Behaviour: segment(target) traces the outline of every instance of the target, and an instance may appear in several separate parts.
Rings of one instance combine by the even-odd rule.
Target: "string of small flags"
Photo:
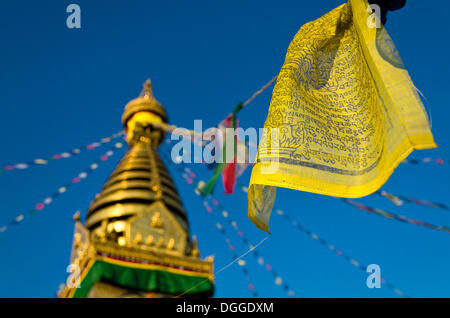
[[[171,125],[164,123],[152,123],[152,125],[158,128],[163,130],[168,133],[173,133],[176,129],[180,133],[185,132],[192,137],[197,136],[197,138],[193,138],[193,143],[197,141],[202,142],[203,140],[203,132],[195,132],[195,131],[173,125]],[[252,102],[256,97],[262,93],[273,84],[276,80],[278,75],[276,75],[269,81],[265,84],[249,98],[249,99],[242,103],[238,103],[235,112],[236,113],[243,109],[246,106]],[[256,146],[257,145],[249,144],[252,146]],[[209,137],[205,140],[209,141]],[[231,113],[227,117],[232,115]]]
[[[377,208],[373,208],[364,204],[345,198],[339,198],[344,202],[354,207],[358,210],[363,210],[369,213],[373,213],[388,219],[392,220],[396,220],[403,223],[407,223],[428,228],[433,230],[442,231],[450,233],[450,228],[447,226],[439,226],[431,224],[427,222],[411,218],[405,217],[405,216],[387,212]],[[419,204],[417,200],[409,198],[401,197],[395,198],[391,197],[390,199],[398,204],[397,200],[402,200]],[[238,184],[238,186],[242,191],[247,192],[248,188],[241,184]],[[428,201],[419,201],[424,205],[432,206],[429,204],[424,204]],[[447,207],[447,206],[440,204],[435,203],[436,207],[438,204],[442,208]],[[390,195],[385,192],[383,192],[383,196]],[[381,192],[380,190],[380,195],[382,195]]]
[[[225,241],[228,247],[232,254],[233,261],[237,259],[238,255],[236,253],[236,248],[231,242],[226,230],[223,226],[217,219],[215,215],[211,213],[212,209],[206,200],[203,200],[203,205],[207,213],[213,217],[215,224],[215,226],[220,233],[225,237]],[[239,259],[237,263],[240,266],[248,284],[247,286],[253,297],[259,297],[258,293],[255,289],[254,284],[251,282],[247,267],[246,266],[246,259]],[[191,177],[183,173],[183,177],[188,184],[193,184]],[[192,172],[189,174],[192,175]]]
[[[208,205],[206,201],[204,201],[204,206],[206,210],[214,219],[216,227],[220,234],[224,236],[225,243],[226,243],[228,248],[232,254],[232,260],[234,261],[239,257],[235,252],[235,246],[231,242],[230,238],[228,236],[226,231],[222,225],[218,222],[216,216],[213,214],[211,214],[212,209]],[[249,272],[246,266],[246,262],[244,259],[240,259],[236,262],[241,268],[246,280],[249,284],[247,286],[253,297],[259,297],[259,293],[255,290],[255,286],[252,282],[250,277]],[[189,185],[193,183],[187,179],[191,180],[189,176],[183,173],[182,175],[185,180]],[[176,166],[177,169],[181,174],[183,171],[180,166]]]
[[[212,215],[214,219],[216,227],[220,234],[224,236],[224,239],[226,244],[232,255],[232,260],[235,261],[238,257],[238,256],[235,251],[236,249],[234,245],[232,243],[226,231],[222,225],[217,220],[214,215],[210,213],[211,208],[207,205],[203,204],[208,214]],[[244,275],[247,282],[247,286],[249,291],[251,292],[253,297],[259,297],[258,293],[255,289],[255,285],[253,284],[249,274],[249,272],[246,266],[246,262],[245,259],[240,259],[236,262],[242,270],[243,274]]]
[[[214,213],[212,213],[212,209],[207,200],[203,200],[203,205],[205,208],[206,212],[210,215],[215,219],[216,225],[217,230],[225,235],[226,231],[224,227],[220,221],[216,218]],[[248,240],[238,228],[236,222],[232,221],[235,226],[233,228],[238,230],[241,235],[243,241],[248,248],[253,248],[253,245],[250,244]],[[238,257],[235,253],[236,247],[231,243],[229,238],[226,238],[226,241],[230,250],[233,254],[233,261]],[[258,297],[258,293],[254,292],[254,288],[253,284],[249,283],[248,285],[248,289],[253,292],[253,297]],[[246,261],[244,259],[240,259],[237,263],[241,266],[245,265]],[[276,275],[276,285],[281,285],[281,278]],[[253,249],[252,253],[256,258],[259,254],[258,251],[254,250]],[[260,256],[261,260],[257,263],[261,265],[264,265],[264,259]],[[228,218],[228,214],[225,210],[225,214],[221,213]],[[245,275],[248,270],[243,268],[244,273]],[[199,191],[196,191],[196,194],[200,195]],[[217,203],[217,200],[212,201]],[[186,181],[189,180],[185,178]],[[266,265],[269,266],[271,265]]]
[[[373,213],[388,219],[392,220],[396,220],[402,222],[424,227],[430,229],[450,233],[450,228],[447,226],[439,226],[428,223],[423,221],[405,217],[405,216],[386,212],[376,208],[373,208],[364,204],[345,198],[339,198],[344,202],[354,207],[358,210],[363,210],[369,213]]]
[[[207,201],[210,199],[215,207],[220,211],[220,215],[228,222],[242,240],[244,244],[250,248],[254,247],[253,246],[243,231],[239,227],[236,221],[231,218],[229,214],[219,202],[210,194],[202,198],[204,206],[207,212],[212,215],[212,208]],[[287,283],[283,282],[283,280],[272,267],[260,254],[257,250],[253,250],[252,254],[256,259],[257,263],[262,266],[273,276],[275,285],[280,286],[287,292],[289,296],[295,296],[295,292],[291,289]],[[195,184],[196,174],[187,167],[181,167],[181,164],[174,164],[171,159],[166,157],[167,161],[177,169],[181,174],[183,178],[188,184],[192,186],[196,194],[200,196],[201,194],[199,188],[203,182],[201,181]],[[223,230],[223,225],[219,222],[217,222],[215,226]]]
[[[249,272],[246,266],[246,261],[243,259],[239,259],[238,262],[237,262],[241,269],[247,282],[247,287],[250,292],[251,292],[253,297],[259,297],[258,293],[255,289],[255,285],[253,284],[249,274]],[[225,241],[228,247],[232,254],[232,260],[235,261],[238,257],[235,252],[235,248],[233,244],[231,242],[224,229],[218,227],[219,232],[225,237]]]
[[[55,199],[59,197],[63,194],[73,185],[79,183],[83,180],[87,178],[90,174],[96,170],[100,164],[106,161],[115,154],[115,149],[122,148],[123,144],[122,142],[118,142],[101,156],[98,160],[94,162],[86,169],[80,173],[69,182],[61,187],[51,195],[47,197],[42,201],[38,203],[31,209],[26,212],[28,213],[20,214],[13,219],[6,225],[0,227],[0,233],[4,232],[11,227],[20,224],[24,221],[26,215],[33,215],[37,212],[43,210],[47,206],[51,204]]]
[[[435,158],[425,157],[427,158],[417,159],[404,159],[401,163],[413,164],[430,163],[436,163],[440,165],[446,164],[450,164],[450,160],[445,160],[441,158]]]
[[[215,215],[211,213],[212,209],[205,200],[203,205],[208,214],[212,216],[214,220],[217,229],[224,237],[227,245],[229,249],[232,254],[233,261],[237,259],[238,255],[235,253],[236,247],[232,244],[230,239],[225,229],[222,225],[217,219]],[[244,275],[248,283],[248,290],[252,293],[253,297],[259,297],[258,293],[255,289],[254,284],[251,282],[247,267],[246,266],[246,259],[239,259],[238,264],[241,268]],[[182,177],[187,181],[188,178]]]
[[[15,170],[22,170],[30,168],[32,166],[42,165],[46,165],[51,161],[69,158],[77,155],[85,151],[95,149],[103,145],[108,143],[124,134],[124,132],[120,131],[108,137],[103,138],[97,142],[93,142],[81,147],[72,149],[72,150],[53,155],[48,157],[40,158],[35,159],[27,162],[18,163],[13,165],[4,166],[3,168],[0,168],[0,174],[10,171]]]
[[[412,203],[421,206],[426,206],[437,209],[450,210],[450,206],[447,205],[443,203],[426,201],[427,200],[421,200],[401,195],[392,194],[385,191],[377,191],[376,194],[377,194],[388,199],[394,204],[397,206],[402,206],[404,202],[408,203]]]
[[[329,250],[342,257],[349,263],[355,267],[365,272],[366,274],[367,266],[362,264],[353,258],[344,253],[339,249],[335,247],[335,245],[329,243],[325,240],[314,233],[310,231],[304,227],[295,220],[293,219],[287,214],[282,210],[276,210],[275,212],[282,217],[297,229],[322,245],[328,248]],[[390,283],[383,278],[380,279],[382,284],[385,284],[385,286],[394,291],[398,295],[402,297],[408,297],[404,292],[400,290]]]
[[[206,204],[204,204],[205,209],[214,219],[216,227],[219,232],[219,233],[223,235],[228,248],[232,254],[232,260],[235,261],[238,257],[238,256],[235,251],[236,249],[234,245],[232,244],[230,239],[224,227],[217,220],[213,213],[212,215],[211,212],[211,208]],[[239,259],[237,263],[240,267],[241,268],[246,280],[248,283],[247,287],[252,294],[253,297],[259,297],[258,293],[255,289],[255,287],[250,278],[248,270],[246,266],[246,260],[244,259]]]
[[[337,248],[333,244],[329,244],[327,241],[320,237],[316,234],[310,231],[301,225],[282,210],[276,208],[275,212],[289,222],[296,228],[305,234],[309,237],[317,241],[322,245],[327,247],[331,251],[335,252],[337,255],[341,256],[348,262],[355,267],[360,269],[366,272],[367,266],[362,265],[361,263],[350,257]],[[392,290],[398,295],[402,297],[408,297],[400,290],[393,285],[389,283],[383,278],[381,278],[381,283],[385,284],[388,288]],[[247,193],[248,189],[247,187],[239,183],[238,186],[244,193]]]

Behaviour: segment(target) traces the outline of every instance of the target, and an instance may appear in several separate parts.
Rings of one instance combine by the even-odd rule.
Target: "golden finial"
[[[167,114],[162,104],[157,101],[154,96],[152,83],[149,78],[143,85],[143,87],[138,97],[128,102],[125,108],[124,112],[122,116],[122,123],[124,127],[131,132],[133,131],[135,126],[136,122],[141,122],[140,116],[131,120],[135,114],[143,112],[146,113],[152,113],[153,115],[151,121],[167,123],[168,119]]]
[[[77,222],[81,220],[81,213],[80,211],[76,211],[76,212],[73,216],[73,220]]]
[[[143,97],[145,98],[149,98],[153,96],[152,90],[153,86],[152,86],[150,78],[146,80],[146,81],[143,85]]]

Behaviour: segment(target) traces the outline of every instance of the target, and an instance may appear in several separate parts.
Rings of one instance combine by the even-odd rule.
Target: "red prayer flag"
[[[234,155],[233,162],[227,164],[224,169],[222,173],[222,178],[224,190],[225,195],[226,194],[232,194],[234,191],[234,189],[236,181],[236,152]],[[228,128],[232,127],[232,117],[230,116],[223,121],[225,127]],[[238,121],[236,118],[236,125],[233,129],[237,129],[238,125]],[[235,137],[234,143],[236,144],[237,141],[237,137]],[[234,149],[236,149],[236,145],[235,145],[234,144]]]

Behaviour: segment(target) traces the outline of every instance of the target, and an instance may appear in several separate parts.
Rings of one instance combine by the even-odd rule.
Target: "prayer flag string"
[[[377,191],[376,194],[377,194],[388,199],[394,204],[397,206],[401,206],[404,202],[408,203],[412,203],[421,206],[425,206],[437,209],[441,209],[445,210],[450,211],[450,207],[446,204],[437,202],[432,202],[425,200],[420,200],[415,198],[404,196],[405,195],[392,194],[385,191]]]
[[[234,261],[239,257],[235,252],[235,246],[231,242],[230,238],[229,238],[225,229],[219,222],[214,214],[210,214],[212,210],[205,199],[203,205],[208,213],[213,218],[215,222],[215,226],[220,234],[224,236],[225,243],[226,243],[228,248],[232,254],[232,260]],[[250,277],[249,272],[246,266],[246,261],[243,259],[238,259],[237,263],[242,270],[243,273],[248,284],[247,286],[253,297],[259,297],[259,293],[255,290],[255,286],[252,282]],[[183,173],[181,169],[178,172],[182,173],[182,177],[185,179],[188,184],[192,184],[191,180],[192,172],[189,176]],[[174,167],[178,169],[182,167]],[[171,160],[167,160],[170,162],[171,164]]]
[[[115,139],[123,135],[124,134],[123,130],[108,137],[103,138],[99,141],[90,143],[87,145],[64,152],[47,157],[41,158],[37,158],[33,160],[26,162],[18,163],[13,165],[9,165],[2,168],[0,168],[0,174],[10,171],[15,170],[22,170],[30,168],[31,166],[46,165],[50,162],[56,160],[68,158],[79,154],[87,150],[92,150],[110,142]]]
[[[354,266],[366,272],[367,266],[363,265],[359,262],[345,254],[339,249],[335,247],[335,245],[330,244],[325,240],[321,238],[315,233],[310,231],[301,225],[295,220],[293,219],[282,210],[276,208],[275,212],[289,222],[296,228],[305,234],[309,237],[317,241],[322,245],[327,247],[330,250],[334,252],[338,255],[343,257],[348,262]],[[381,278],[381,283],[385,284],[388,288],[392,290],[398,295],[402,297],[409,297],[400,290],[393,285],[389,283],[383,278]],[[247,194],[248,188],[241,184],[238,184],[239,188],[245,193]]]
[[[235,166],[231,163],[226,163],[226,154],[227,156],[226,141],[223,145],[222,153],[223,159],[221,162],[217,163],[213,176],[207,181],[205,185],[201,190],[201,194],[205,196],[212,193],[220,175],[224,176],[224,172],[227,166],[231,165],[231,166],[235,171]],[[224,122],[226,122],[229,117],[228,123],[228,127],[226,128],[236,129],[237,122],[236,115],[239,110],[242,109],[243,105],[242,103],[238,103],[235,107],[232,113]],[[237,139],[234,135],[233,152],[233,160],[234,162],[237,149]],[[223,126],[224,131],[227,130]],[[234,172],[232,177],[234,179]],[[232,181],[233,185],[235,180],[234,180]]]
[[[204,204],[206,211],[214,218],[215,222],[215,226],[220,234],[224,236],[225,242],[232,255],[231,256],[234,262],[238,257],[235,251],[236,247],[232,243],[224,227],[217,220],[214,215],[210,213],[210,207]],[[247,282],[247,289],[251,292],[253,297],[259,297],[258,293],[255,289],[255,285],[252,283],[246,263],[245,259],[238,259],[237,263],[241,269],[244,276]]]
[[[221,204],[210,194],[207,196],[201,198],[204,206],[207,212],[213,216],[212,208],[208,201],[209,198],[213,205],[221,212],[220,214],[236,232],[246,246],[252,248],[253,246],[243,231],[239,227],[236,221],[231,218],[229,214]],[[289,296],[295,296],[295,292],[291,289],[287,283],[283,282],[283,280],[267,261],[267,260],[262,257],[258,251],[254,250],[253,249],[252,254],[255,258],[258,264],[263,267],[273,276],[275,285],[280,286],[286,291]],[[166,159],[182,176],[185,181],[193,187],[197,195],[201,194],[198,186],[203,181],[195,182],[197,175],[187,167],[181,167],[182,164],[174,164],[171,159],[166,157]],[[223,225],[219,222],[215,223],[217,228],[223,229]]]
[[[242,103],[238,103],[236,107],[234,108],[232,113],[230,113],[227,117],[235,115],[246,106],[252,102],[256,97],[262,93],[274,83],[278,75],[275,75],[270,81],[265,84],[249,98],[249,99]],[[197,136],[200,141],[203,140],[203,132],[198,133],[192,130],[191,130],[173,125],[171,125],[164,123],[151,123],[155,127],[161,129],[168,133],[173,133],[177,129],[181,128],[183,130],[189,135],[193,136]],[[251,144],[251,146],[257,146],[252,144]],[[196,138],[192,141],[195,142]]]
[[[53,202],[53,200],[59,197],[63,194],[73,185],[80,182],[86,178],[93,172],[97,169],[100,164],[106,161],[115,154],[115,149],[123,148],[121,147],[123,146],[122,142],[118,142],[106,152],[96,161],[92,163],[89,167],[80,173],[69,182],[62,186],[58,190],[48,197],[46,197],[43,201],[38,203],[31,209],[26,213],[19,214],[6,225],[0,227],[0,233],[3,233],[11,227],[22,223],[26,215],[33,215],[37,212],[43,210],[47,206]]]
[[[354,207],[359,210],[363,210],[369,213],[373,213],[391,220],[396,220],[402,222],[425,227],[431,229],[445,232],[450,233],[450,228],[447,226],[439,226],[435,225],[419,220],[405,217],[405,216],[392,213],[386,212],[380,209],[370,207],[359,202],[350,199],[344,198],[339,198],[344,202]],[[238,184],[242,191],[247,192],[248,188],[242,184]]]
[[[383,217],[391,220],[395,220],[403,223],[407,223],[415,225],[424,227],[430,229],[450,233],[450,228],[447,226],[439,226],[431,224],[427,222],[406,217],[402,215],[386,212],[380,209],[371,207],[361,203],[345,198],[339,198],[344,202],[354,207],[358,210],[363,210],[369,213],[372,213]]]
[[[425,157],[427,158],[417,159],[404,159],[401,163],[413,164],[430,163],[436,163],[440,165],[449,164],[450,162],[450,160],[445,160],[441,158],[435,158]]]
[[[327,241],[320,237],[315,233],[310,231],[304,227],[295,220],[293,219],[282,210],[276,210],[276,214],[281,216],[292,225],[297,229],[322,245],[328,248],[329,250],[342,257],[349,263],[355,267],[365,272],[367,271],[367,266],[362,264],[358,261],[344,253],[333,245],[327,242]],[[392,290],[401,297],[409,297],[402,291],[397,288],[393,285],[388,282],[383,278],[381,278],[381,283],[387,287]]]

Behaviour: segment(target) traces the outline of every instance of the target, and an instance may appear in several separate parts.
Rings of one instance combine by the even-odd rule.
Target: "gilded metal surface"
[[[164,252],[171,254],[182,256],[186,254],[186,247],[188,239],[186,231],[180,225],[171,212],[160,202],[155,202],[143,213],[137,215],[129,219],[126,235],[127,242],[133,242],[133,238],[140,233],[145,237],[152,236],[152,240],[154,244],[149,244],[141,247],[145,249],[158,248],[163,248],[168,249]],[[169,245],[171,238],[173,241],[172,246]]]
[[[106,182],[99,196],[94,199],[89,208],[87,222],[88,228],[108,216],[102,211],[118,203],[128,204],[133,202],[137,205],[145,204],[149,204],[157,200],[161,200],[177,214],[181,217],[185,229],[187,226],[186,214],[180,198],[172,179],[156,151],[151,147],[147,141],[143,140],[134,144],[124,157]],[[119,214],[117,206],[111,217],[134,214],[135,212],[123,211]],[[95,222],[91,220],[95,215],[101,213],[101,218],[95,217]]]
[[[89,217],[86,221],[86,226],[92,231],[94,226],[103,220],[113,219],[136,214],[143,211],[148,208],[148,205],[144,204],[139,205],[134,203],[117,203],[107,207],[101,210]]]
[[[195,270],[206,274],[208,273],[212,275],[213,271],[213,263],[211,259],[205,260],[200,260],[194,257],[187,256],[181,257],[171,254],[158,252],[156,249],[150,249],[131,247],[123,248],[113,243],[107,243],[95,242],[95,249],[99,252],[125,258],[135,259],[139,261],[156,262],[162,264],[166,264],[178,267],[187,268]]]

